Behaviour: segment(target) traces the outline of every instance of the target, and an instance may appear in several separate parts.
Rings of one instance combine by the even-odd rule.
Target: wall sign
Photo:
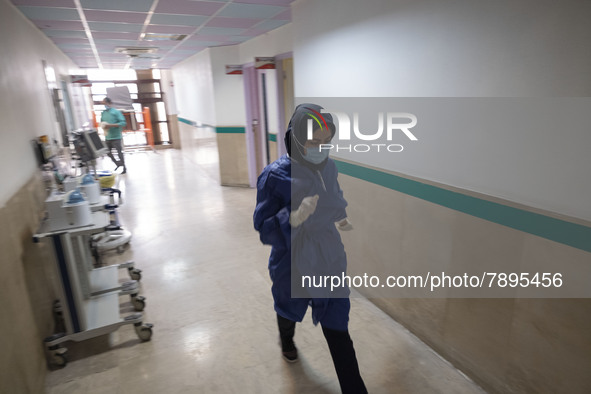
[[[275,69],[275,59],[272,57],[255,57],[255,68],[258,69]]]
[[[239,75],[243,74],[242,67],[242,65],[226,65],[226,74],[229,75]]]

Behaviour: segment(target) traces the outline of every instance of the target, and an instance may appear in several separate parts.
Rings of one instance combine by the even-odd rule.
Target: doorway
[[[246,117],[246,139],[249,175],[249,183],[250,187],[255,187],[257,178],[264,167],[262,156],[262,145],[264,141],[261,137],[260,132],[259,96],[257,78],[257,73],[253,63],[243,65],[243,76],[245,97]]]
[[[290,53],[275,57],[275,69],[256,69],[254,63],[243,64],[243,73],[246,113],[246,140],[248,159],[249,181],[250,187],[255,187],[257,177],[267,165],[286,153],[283,141],[286,129],[293,110],[294,101],[293,76],[293,60]]]

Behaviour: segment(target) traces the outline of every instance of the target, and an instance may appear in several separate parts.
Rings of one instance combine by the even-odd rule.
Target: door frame
[[[256,183],[258,175],[267,164],[267,151],[269,143],[263,129],[264,125],[263,115],[261,105],[262,100],[260,96],[264,93],[260,90],[260,73],[255,67],[255,62],[250,62],[242,65],[244,85],[246,124],[245,128],[246,134],[246,143],[249,180],[250,187],[256,187]],[[292,114],[285,114],[285,106],[283,82],[283,68],[277,70],[276,75],[277,97],[277,111],[280,124],[277,135],[277,158],[287,153],[283,142],[286,130],[285,124]],[[284,59],[293,58],[293,52],[287,52],[274,56],[275,61],[281,61]]]
[[[291,117],[291,113],[286,114],[285,107],[285,94],[283,80],[283,66],[281,69],[276,73],[279,103],[279,119],[281,127],[279,128],[277,136],[277,153],[278,157],[287,153],[285,145],[283,142],[287,128],[287,122]],[[293,52],[287,52],[275,56],[275,61],[280,61],[291,58],[293,63]],[[292,70],[292,77],[293,75],[293,68]]]
[[[258,132],[258,125],[260,124],[259,115],[257,73],[253,62],[242,65],[243,74],[245,101],[245,105],[246,123],[245,127],[246,135],[247,161],[249,177],[249,183],[250,187],[256,187],[256,182],[258,175],[257,164],[260,160],[257,147],[257,140],[256,135]]]

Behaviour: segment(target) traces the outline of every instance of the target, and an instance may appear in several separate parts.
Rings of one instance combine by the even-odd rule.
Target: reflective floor
[[[141,283],[142,293],[147,299],[144,321],[155,324],[151,342],[140,342],[131,326],[124,326],[112,334],[79,343],[67,342],[70,362],[65,368],[49,371],[46,383],[47,393],[340,393],[337,378],[321,329],[313,325],[309,316],[297,326],[295,340],[300,352],[300,362],[288,365],[281,357],[266,262],[270,249],[261,244],[251,224],[256,192],[251,189],[222,187],[198,165],[183,158],[180,150],[127,154],[128,173],[117,178],[125,201],[119,210],[122,223],[133,235],[131,245],[123,254],[107,253],[103,259],[110,264],[133,259],[143,271]],[[367,300],[353,297],[350,329],[357,353],[361,371],[370,393],[482,393],[479,388]],[[124,314],[133,312],[127,296],[120,297]],[[100,165],[107,170],[115,167],[106,159]]]

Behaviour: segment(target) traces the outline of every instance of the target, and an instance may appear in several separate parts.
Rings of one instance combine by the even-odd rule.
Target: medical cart
[[[49,238],[53,244],[60,280],[60,302],[63,313],[65,332],[55,334],[45,339],[45,344],[54,363],[60,366],[65,366],[67,362],[66,349],[60,345],[67,341],[79,342],[115,331],[122,325],[133,324],[138,337],[143,341],[151,340],[153,324],[143,323],[141,311],[124,317],[120,315],[119,294],[131,294],[135,309],[143,309],[144,300],[137,295],[137,281],[131,281],[127,284],[119,285],[117,270],[125,267],[113,266],[90,270],[88,265],[91,260],[88,241],[90,236],[104,231],[109,224],[109,213],[104,211],[91,212],[92,224],[79,227],[55,230],[50,227],[47,220],[43,222],[39,231],[32,239],[36,242],[43,238]]]

